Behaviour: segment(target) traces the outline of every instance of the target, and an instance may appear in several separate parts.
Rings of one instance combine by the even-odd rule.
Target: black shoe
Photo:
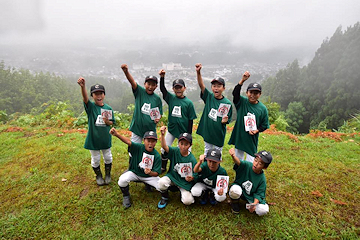
[[[213,191],[210,191],[209,196],[209,201],[211,205],[216,205],[218,203],[215,198]]]
[[[111,180],[111,171],[112,163],[108,164],[105,164],[105,183],[106,185],[110,184]]]
[[[125,209],[126,209],[130,207],[131,207],[131,200],[130,195],[128,196],[123,196],[123,205]]]
[[[199,201],[201,205],[203,205],[207,204],[209,196],[209,192],[206,190],[205,190],[200,197]]]
[[[100,166],[96,168],[93,167],[93,169],[96,175],[96,181],[98,186],[102,186],[105,185],[105,182],[102,175],[100,168]]]
[[[235,214],[239,214],[240,210],[240,205],[238,200],[233,200],[232,198],[231,203],[232,212]]]

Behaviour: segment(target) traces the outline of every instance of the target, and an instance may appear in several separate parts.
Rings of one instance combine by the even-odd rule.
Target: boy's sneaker
[[[209,201],[211,205],[216,205],[218,203],[215,198],[213,191],[211,191],[209,195]]]
[[[130,207],[131,207],[131,201],[130,196],[124,196],[123,199],[123,205],[126,209]]]
[[[203,205],[207,204],[208,199],[208,195],[209,195],[207,190],[205,191],[204,191],[200,197],[200,200],[199,201],[201,205]]]
[[[235,214],[239,214],[240,210],[240,205],[238,201],[232,201],[231,204],[232,212]]]
[[[165,208],[167,205],[169,199],[167,198],[162,197],[158,204],[158,208],[161,209]]]

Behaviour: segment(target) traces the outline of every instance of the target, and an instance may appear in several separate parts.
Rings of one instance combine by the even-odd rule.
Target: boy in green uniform
[[[173,81],[173,90],[174,94],[168,92],[165,86],[165,70],[161,69],[159,73],[160,77],[160,89],[163,95],[163,99],[165,100],[169,107],[168,122],[168,130],[165,136],[166,145],[171,146],[177,136],[178,137],[182,133],[187,133],[192,134],[193,120],[197,118],[193,102],[184,95],[185,89],[186,91],[185,82],[181,79],[177,79]],[[165,172],[168,159],[164,156],[164,150],[162,147],[161,151],[162,155],[162,172]],[[191,146],[189,150],[191,151]]]
[[[192,138],[191,134],[187,133],[183,133],[179,135],[178,141],[178,147],[172,147],[167,145],[165,138],[166,126],[162,126],[160,130],[161,132],[161,145],[170,161],[170,165],[168,173],[164,177],[160,178],[158,183],[158,187],[161,192],[162,197],[158,205],[159,209],[165,208],[168,202],[169,198],[168,189],[170,186],[174,186],[178,187],[181,193],[181,200],[185,205],[189,205],[194,203],[194,199],[190,191],[194,183],[194,178],[192,174],[192,169],[196,164],[196,160],[193,154],[189,150],[192,144]]]
[[[211,87],[212,93],[206,89],[200,71],[203,66],[199,63],[194,66],[196,66],[197,78],[198,84],[201,90],[200,98],[204,101],[205,105],[202,116],[200,122],[198,126],[197,133],[203,137],[205,144],[205,148],[204,155],[206,155],[209,149],[214,148],[219,149],[221,153],[223,146],[226,133],[226,126],[231,118],[232,112],[231,102],[225,97],[222,94],[225,89],[225,82],[223,78],[217,77],[211,81]]]
[[[110,126],[115,123],[113,111],[111,107],[103,102],[105,97],[105,90],[104,86],[98,84],[91,86],[91,95],[93,98],[94,102],[90,101],[87,92],[84,78],[80,77],[77,82],[80,86],[84,104],[84,107],[88,117],[88,131],[84,146],[84,148],[90,150],[91,156],[91,164],[96,176],[96,181],[99,186],[111,183],[111,175],[112,159],[113,161],[111,150],[111,135],[109,134]],[[103,178],[100,167],[101,154],[100,151],[102,151],[105,165],[105,181]]]
[[[143,135],[147,131],[152,131],[156,132],[156,125],[159,121],[161,117],[162,113],[162,102],[159,96],[154,92],[157,87],[158,79],[154,76],[146,76],[144,84],[145,88],[137,84],[136,82],[128,70],[128,66],[126,64],[122,64],[121,67],[127,79],[131,85],[132,89],[135,99],[135,108],[129,130],[132,132],[131,140],[132,142],[141,143]]]
[[[217,148],[212,148],[207,152],[206,157],[202,154],[199,158],[199,162],[194,166],[194,172],[198,174],[195,176],[197,183],[192,187],[191,192],[194,197],[200,197],[200,204],[206,204],[209,199],[210,204],[214,205],[225,200],[227,198],[222,187],[218,191],[216,188],[216,183],[218,175],[224,176],[228,176],[226,170],[220,166],[221,158],[221,151]]]
[[[266,106],[258,100],[260,98],[262,89],[260,84],[256,83],[250,83],[247,88],[246,97],[240,95],[241,88],[244,82],[250,77],[250,73],[247,70],[238,84],[233,91],[233,99],[237,112],[237,119],[228,144],[232,144],[235,145],[235,154],[239,159],[253,162],[255,153],[257,152],[259,133],[264,131],[269,128],[268,113]]]
[[[232,147],[229,152],[235,164],[233,168],[236,173],[234,184],[230,187],[229,194],[231,201],[232,210],[235,214],[239,213],[240,209],[239,200],[240,198],[248,202],[246,205],[246,207],[251,213],[256,212],[257,215],[261,216],[267,214],[269,211],[269,207],[265,200],[266,188],[266,178],[263,170],[267,168],[272,161],[272,156],[269,152],[265,151],[261,151],[255,154],[255,158],[253,163],[247,161],[241,160],[235,155],[235,151]]]
[[[122,64],[121,67],[127,79],[131,85],[132,89],[135,99],[135,107],[132,119],[129,130],[132,132],[131,141],[137,143],[142,143],[142,137],[146,131],[152,131],[156,132],[156,125],[159,121],[163,112],[162,111],[162,102],[159,96],[154,92],[157,87],[158,79],[154,76],[147,76],[145,79],[144,87],[138,85],[130,73],[126,64]],[[148,192],[152,191],[151,187],[145,183],[145,188]],[[129,151],[129,163],[131,160],[131,154]]]
[[[157,189],[158,189],[158,181],[160,178],[158,177],[161,171],[161,160],[160,155],[155,148],[157,140],[156,132],[150,131],[145,132],[144,137],[144,144],[132,142],[130,139],[118,133],[115,128],[110,129],[110,134],[119,138],[123,142],[129,146],[129,151],[132,155],[130,162],[129,169],[119,177],[118,184],[122,192],[123,196],[123,206],[128,209],[131,205],[131,202],[129,190],[129,183],[135,181],[139,182],[143,182]]]

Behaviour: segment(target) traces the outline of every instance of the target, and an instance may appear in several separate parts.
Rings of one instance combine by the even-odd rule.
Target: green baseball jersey
[[[188,173],[191,177],[193,169],[197,162],[194,156],[191,152],[186,156],[185,157],[181,155],[180,150],[178,147],[169,147],[169,151],[167,155],[167,156],[170,161],[170,165],[168,173],[165,175],[168,176],[171,180],[171,181],[175,183],[175,185],[184,189],[190,191],[193,185],[194,185],[194,181],[188,182],[184,179]],[[189,163],[191,163],[191,169],[189,169]]]
[[[141,167],[141,163],[148,163],[152,164],[152,166],[151,170],[160,174],[161,172],[161,159],[160,155],[155,148],[152,152],[150,152],[146,151],[145,146],[144,144],[140,143],[131,142],[131,147],[130,145],[129,152],[130,152],[132,156],[129,167],[129,171],[133,172],[137,175],[141,177],[150,177],[150,175],[144,173],[144,169],[145,168]]]
[[[214,172],[212,172],[209,168],[207,164],[207,161],[204,161],[200,166],[200,167],[202,170],[201,172],[197,173],[196,180],[197,182],[201,182],[210,187],[215,188],[216,186],[216,182],[218,174],[219,175],[228,176],[228,175],[225,169],[219,165],[219,168]]]
[[[228,99],[224,97],[220,99],[215,98],[214,94],[209,91],[205,88],[204,92],[201,97],[205,103],[205,105],[201,119],[196,133],[202,136],[205,142],[216,145],[216,146],[221,147],[224,145],[224,141],[226,133],[226,124],[221,124],[222,116],[227,115],[230,121],[232,114],[232,107],[231,103]]]
[[[239,185],[242,189],[244,197],[246,198],[248,202],[252,203],[254,202],[254,198],[258,199],[261,204],[266,204],[265,198],[266,188],[266,180],[265,175],[263,171],[259,174],[255,173],[252,168],[253,163],[246,161],[241,161],[240,165],[234,164],[233,168],[236,173],[234,184]]]
[[[162,102],[159,96],[154,93],[150,95],[146,92],[145,88],[137,84],[137,88],[133,92],[135,99],[135,108],[130,126],[130,131],[141,137],[142,137],[146,131],[156,131],[156,126],[155,121],[151,119],[152,115],[157,109],[161,115],[163,114],[162,109]]]
[[[253,156],[257,151],[259,133],[254,135],[250,135],[245,129],[245,124],[244,117],[250,114],[255,115],[257,130],[260,126],[264,129],[269,129],[268,111],[265,105],[259,101],[256,105],[249,102],[247,97],[241,96],[239,102],[235,106],[237,110],[237,119],[228,144],[235,145],[235,148],[243,151]]]
[[[103,121],[102,117],[109,116],[110,118],[109,120],[115,123],[114,115],[112,109],[109,105],[105,104],[101,106],[96,105],[93,101],[88,101],[87,105],[84,102],[84,107],[88,117],[88,130],[84,146],[85,149],[94,150],[98,150],[111,148],[112,144],[112,137],[109,133],[110,129],[110,126],[106,125]]]
[[[186,97],[182,98],[175,97],[177,96],[168,92],[167,93],[164,99],[169,106],[168,123],[168,130],[171,134],[177,138],[181,133],[188,132],[189,121],[197,118],[194,106],[192,101]]]

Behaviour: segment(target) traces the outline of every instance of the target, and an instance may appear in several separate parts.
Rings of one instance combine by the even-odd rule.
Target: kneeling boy
[[[119,177],[118,184],[123,194],[123,204],[125,208],[129,208],[131,204],[129,189],[129,183],[134,181],[138,181],[143,182],[152,186],[158,189],[158,185],[157,183],[160,178],[158,176],[161,172],[161,159],[160,155],[155,148],[157,141],[157,134],[153,131],[149,131],[145,132],[143,139],[144,139],[144,144],[132,142],[129,138],[121,135],[117,132],[115,128],[112,128],[109,133],[115,136],[129,146],[129,151],[132,155],[130,162],[129,169]]]
[[[224,168],[220,166],[221,158],[221,151],[217,148],[212,148],[207,152],[206,157],[203,155],[200,156],[199,161],[194,168],[194,172],[199,174],[194,178],[197,178],[197,183],[192,187],[191,192],[194,197],[200,197],[200,204],[206,204],[208,200],[213,205],[217,204],[217,202],[223,202],[226,198],[223,187],[218,190],[216,188],[217,175],[227,176],[227,172]]]
[[[233,213],[237,214],[240,210],[239,201],[240,198],[248,202],[246,205],[246,207],[251,213],[256,212],[257,215],[261,216],[267,214],[269,211],[269,207],[265,200],[266,186],[266,180],[265,175],[263,170],[267,168],[272,161],[272,156],[269,152],[265,151],[261,151],[255,154],[256,157],[252,163],[247,161],[241,160],[235,156],[235,149],[231,148],[229,152],[235,164],[233,168],[235,170],[236,174],[235,180],[229,191],[229,195],[231,199],[231,205]]]
[[[196,160],[193,154],[189,150],[192,144],[192,138],[191,134],[187,133],[182,133],[178,138],[178,147],[168,147],[165,140],[166,126],[162,126],[160,130],[161,132],[161,145],[170,161],[170,167],[168,173],[163,177],[159,179],[158,185],[160,192],[161,190],[162,197],[158,205],[159,209],[165,208],[167,204],[169,199],[168,188],[174,185],[178,187],[181,193],[181,200],[185,205],[189,205],[194,203],[194,199],[190,191],[194,183],[194,178],[192,175],[192,169],[196,164]]]

